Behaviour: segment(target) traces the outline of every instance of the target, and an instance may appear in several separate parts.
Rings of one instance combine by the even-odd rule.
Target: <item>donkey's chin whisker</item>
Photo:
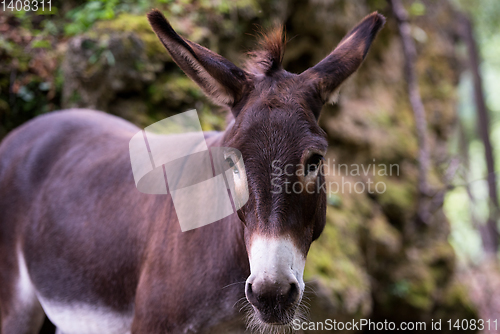
[[[302,301],[304,302],[300,302],[302,303],[298,305],[298,309],[308,311],[309,307],[310,309],[310,304],[308,302]]]
[[[307,282],[305,288],[304,292],[304,296],[313,294],[313,295],[317,296],[318,294],[316,290],[308,284],[307,283],[309,283],[314,281],[310,281],[308,282]]]
[[[243,308],[248,305],[244,302],[246,302],[246,297],[241,297],[240,299],[233,304],[232,308],[238,307],[237,306],[238,304],[242,304],[242,305],[239,310],[240,313],[242,309]]]
[[[310,307],[310,305],[302,300],[301,301],[298,306],[297,309],[295,318],[299,319],[302,322],[307,322],[310,317],[310,311],[309,313]]]
[[[313,288],[309,286],[307,286],[311,283],[319,282],[319,279],[315,278],[317,279],[314,279],[307,281],[304,282],[305,284],[306,289],[309,288],[313,290]]]
[[[253,309],[251,305],[247,302],[246,297],[244,297],[240,299],[235,305],[238,303],[242,302],[243,304],[239,309],[240,314],[242,311],[248,315],[249,313],[253,312]]]
[[[239,284],[243,284],[247,281],[242,281],[238,282],[235,282],[227,285],[221,288],[220,290],[222,290],[235,285]]]

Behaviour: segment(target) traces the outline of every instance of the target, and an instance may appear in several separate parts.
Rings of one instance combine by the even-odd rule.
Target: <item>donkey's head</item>
[[[298,75],[287,72],[281,66],[284,50],[284,43],[281,28],[264,37],[258,50],[250,54],[250,59],[243,70],[219,55],[178,35],[159,11],[152,11],[148,16],[153,29],[174,60],[188,76],[196,82],[207,95],[217,103],[231,109],[234,118],[224,136],[224,146],[236,148],[242,153],[245,164],[246,173],[239,173],[240,181],[236,178],[236,190],[239,182],[248,183],[249,201],[238,212],[238,216],[245,225],[245,241],[250,264],[250,275],[246,282],[246,296],[252,307],[252,317],[257,325],[270,326],[289,324],[294,318],[296,309],[302,298],[305,285],[302,277],[307,253],[313,240],[319,237],[325,225],[326,205],[326,195],[323,187],[322,160],[328,146],[324,131],[316,124],[323,105],[333,101],[342,82],[358,69],[363,61],[373,40],[385,21],[383,16],[373,13],[362,20],[327,57],[313,67]]]

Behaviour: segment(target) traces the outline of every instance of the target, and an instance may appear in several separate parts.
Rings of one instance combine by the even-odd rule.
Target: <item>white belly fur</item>
[[[57,302],[41,297],[32,284],[22,252],[18,248],[18,255],[19,275],[17,287],[17,299],[23,306],[27,306],[33,303],[38,299],[45,313],[51,321],[58,329],[58,333],[71,334],[129,334],[133,317],[133,309],[126,313],[119,313],[107,308],[78,303],[66,304]]]
[[[101,307],[97,307],[84,304],[62,304],[48,300],[39,297],[39,300],[46,314],[51,321],[58,329],[59,333],[70,334],[123,334],[130,333],[130,329],[133,317],[133,311],[126,314],[117,313],[111,310]]]

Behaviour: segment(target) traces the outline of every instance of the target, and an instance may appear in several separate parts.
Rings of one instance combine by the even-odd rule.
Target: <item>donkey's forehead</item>
[[[275,76],[257,78],[249,97],[236,118],[231,132],[232,142],[244,151],[249,150],[254,151],[263,149],[275,157],[277,153],[291,154],[299,157],[305,149],[316,148],[321,151],[327,148],[326,134],[318,125],[312,108],[321,108],[321,105],[314,105],[315,100],[311,93],[311,89],[297,79],[297,75],[282,71]]]
[[[293,118],[297,121],[309,123],[317,125],[317,121],[314,116],[314,112],[321,108],[322,104],[315,90],[309,83],[301,81],[296,74],[292,74],[283,70],[271,77],[264,77],[256,78],[248,94],[248,98],[242,112],[245,118],[259,119],[258,115],[267,114],[270,116]]]
[[[254,153],[267,152],[268,157],[274,159],[278,155],[300,158],[305,150],[310,149],[315,149],[319,151],[325,151],[327,147],[326,133],[319,127],[312,113],[304,111],[300,106],[288,103],[276,105],[272,102],[267,102],[262,105],[257,104],[239,116],[234,127],[235,132],[233,138],[236,145],[244,151],[250,150]]]
[[[315,87],[311,85],[311,81],[306,81],[298,75],[293,73],[288,72],[285,70],[280,70],[269,76],[254,76],[252,81],[254,93],[262,99],[266,99],[274,97],[288,98],[292,98],[298,101],[309,99],[311,98],[315,91]]]

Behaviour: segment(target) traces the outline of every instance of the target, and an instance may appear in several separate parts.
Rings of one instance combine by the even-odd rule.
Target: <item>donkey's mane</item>
[[[256,75],[270,75],[274,72],[282,69],[282,63],[285,50],[285,43],[286,45],[284,28],[281,24],[266,32],[260,31],[259,33],[260,37],[258,41],[258,45],[256,49],[247,53],[249,57],[244,66],[245,70]]]

